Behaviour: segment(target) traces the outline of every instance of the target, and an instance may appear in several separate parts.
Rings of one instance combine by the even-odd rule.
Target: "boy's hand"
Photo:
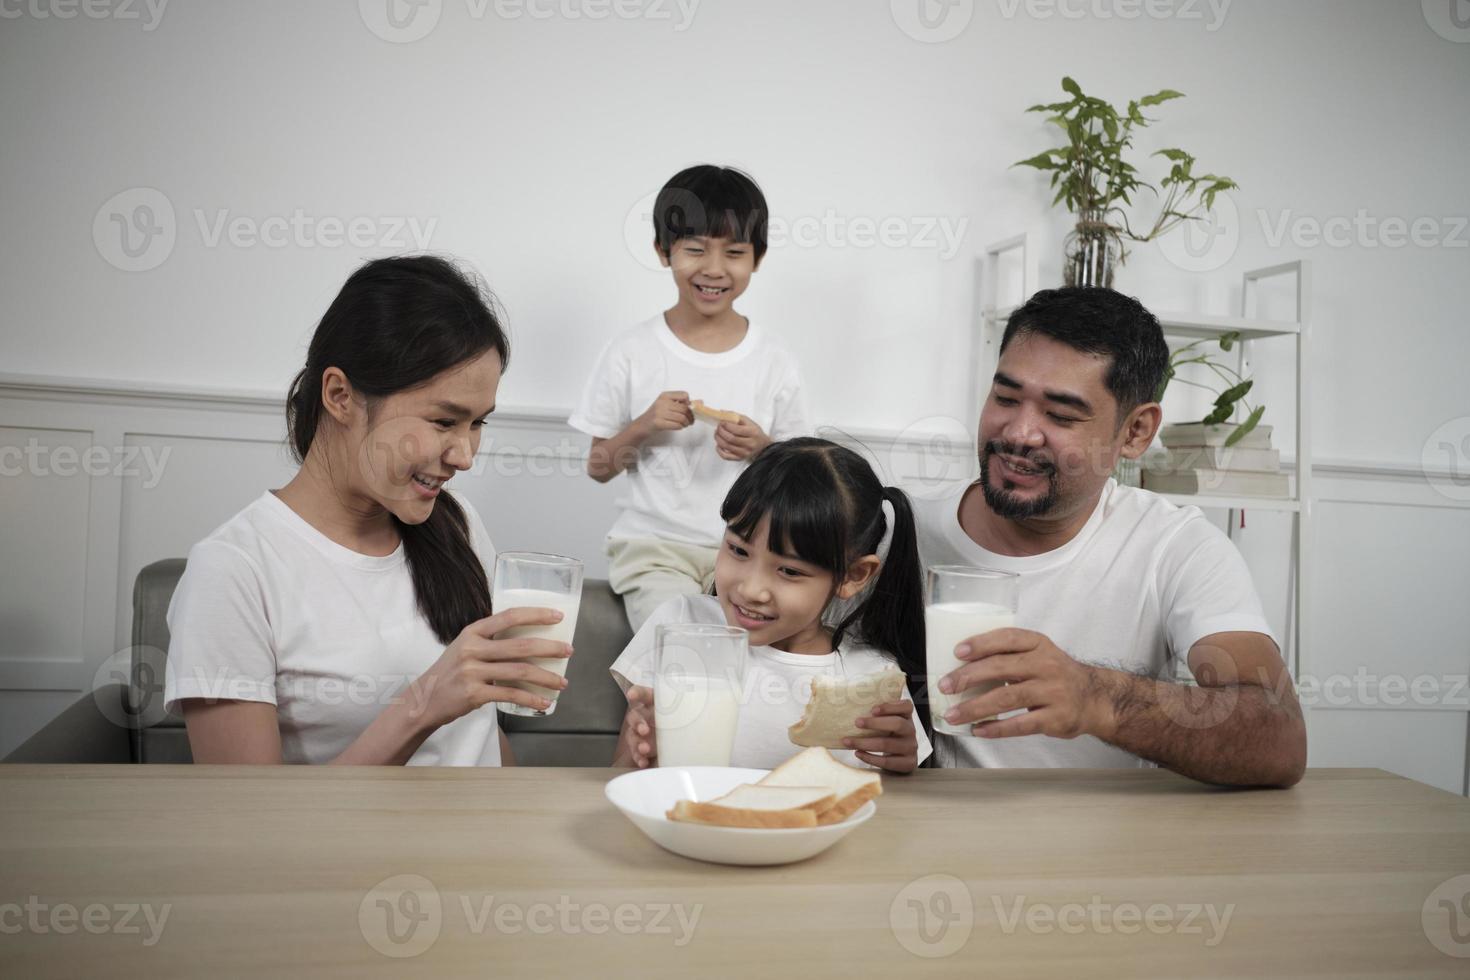
[[[694,424],[694,418],[690,405],[689,392],[672,390],[661,393],[655,401],[645,412],[641,418],[649,435],[658,431],[676,431]]]
[[[619,746],[614,764],[635,766],[639,769],[657,765],[657,747],[654,726],[654,694],[651,688],[634,685],[627,691],[628,707],[619,737]]]
[[[915,726],[912,718],[913,704],[905,699],[877,705],[869,715],[856,719],[856,726],[873,731],[872,737],[846,738],[843,743],[849,748],[855,749],[857,758],[873,766],[893,772],[906,773],[914,771],[918,765],[917,753],[918,745]]]
[[[741,416],[740,422],[721,422],[716,429],[715,438],[718,455],[724,459],[734,461],[743,461],[752,457],[773,442],[760,426],[745,416]]]

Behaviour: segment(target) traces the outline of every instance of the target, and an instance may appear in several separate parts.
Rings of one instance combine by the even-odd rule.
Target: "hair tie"
[[[881,561],[886,561],[896,524],[896,515],[891,501],[885,496],[881,504],[881,511],[885,521],[885,529],[877,548],[876,553]]]

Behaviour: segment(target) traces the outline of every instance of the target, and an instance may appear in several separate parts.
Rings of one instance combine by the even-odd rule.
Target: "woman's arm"
[[[181,704],[194,762],[198,764],[246,764],[263,765],[282,764],[282,756],[277,709],[272,703],[186,699]],[[380,713],[351,745],[328,764],[404,765],[434,729],[415,722],[403,704],[393,704]]]

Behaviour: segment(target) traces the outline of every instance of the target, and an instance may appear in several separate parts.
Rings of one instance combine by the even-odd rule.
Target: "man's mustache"
[[[999,454],[1025,460],[1027,464],[1041,471],[1050,472],[1055,470],[1054,462],[1044,457],[1036,455],[1035,451],[1022,447],[1011,446],[997,441],[991,441],[985,445],[987,455]]]

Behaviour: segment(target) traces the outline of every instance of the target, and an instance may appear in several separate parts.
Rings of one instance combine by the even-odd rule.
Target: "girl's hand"
[[[421,725],[433,730],[489,703],[502,702],[543,710],[551,705],[548,699],[517,687],[509,686],[509,682],[528,683],[559,691],[568,687],[566,679],[527,662],[530,658],[569,658],[573,651],[570,644],[526,637],[496,641],[493,637],[511,627],[555,624],[563,619],[563,612],[545,608],[517,607],[467,625],[428,671],[413,681],[399,701],[407,704],[411,717]]]
[[[617,752],[614,759],[614,766],[635,766],[643,769],[657,764],[657,747],[654,725],[654,694],[650,688],[634,685],[627,691],[628,707],[620,732]]]
[[[857,758],[873,766],[893,772],[904,773],[911,772],[917,768],[918,739],[912,716],[913,704],[905,699],[879,704],[869,715],[856,719],[856,726],[873,731],[872,737],[846,738],[843,743],[849,748],[855,749]]]
[[[772,442],[758,424],[743,415],[739,422],[721,422],[716,429],[715,440],[718,455],[724,459],[734,461],[743,461],[755,455]]]

